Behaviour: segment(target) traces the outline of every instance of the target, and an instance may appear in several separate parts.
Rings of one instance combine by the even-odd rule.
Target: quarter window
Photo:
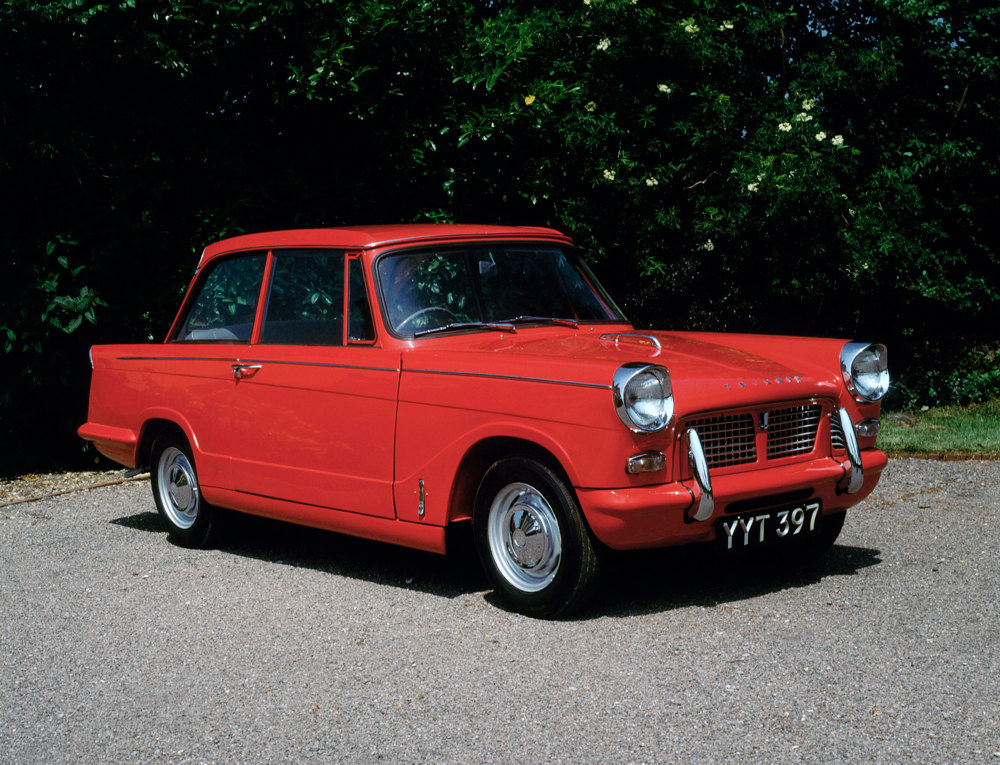
[[[375,339],[374,328],[365,285],[362,262],[357,258],[349,260],[349,330],[348,337],[349,341],[371,341]]]

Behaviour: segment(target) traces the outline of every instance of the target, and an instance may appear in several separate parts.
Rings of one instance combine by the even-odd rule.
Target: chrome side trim
[[[849,414],[845,408],[839,408],[839,418],[850,463],[850,469],[846,492],[852,494],[860,490],[864,478],[860,451],[854,426]]]
[[[311,366],[329,368],[334,368],[351,369],[369,371],[378,371],[398,373],[400,368],[388,368],[359,365],[329,363],[311,362],[287,361],[264,359],[245,359],[244,362],[249,363],[259,363],[276,364],[298,366]]]
[[[611,390],[611,385],[544,378],[485,373],[424,369],[404,369],[403,371],[409,373],[432,374],[455,376],[461,376],[508,380],[544,383],[563,385],[577,387],[594,388],[604,390]]]
[[[235,357],[199,357],[167,356],[119,356],[115,360],[126,361],[138,360],[145,361],[203,361],[226,362],[234,363],[240,360]]]
[[[711,517],[714,511],[715,504],[709,472],[703,449],[696,429],[687,430],[689,448],[688,453],[689,464],[701,494],[694,512],[690,517],[696,521],[704,521]]]
[[[121,356],[116,360],[129,361],[133,360],[152,361],[208,361],[247,365],[258,364],[278,364],[285,365],[351,369],[369,371],[380,371],[398,373],[401,369],[344,364],[313,362],[290,361],[267,359],[244,359],[232,357],[228,358],[214,357],[172,357],[150,356]]]

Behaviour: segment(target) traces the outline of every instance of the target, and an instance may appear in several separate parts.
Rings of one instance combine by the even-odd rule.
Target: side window
[[[344,252],[308,250],[276,251],[270,289],[260,339],[260,343],[306,345],[341,345],[343,340],[344,282]]]
[[[349,262],[349,317],[348,340],[353,341],[373,341],[375,336],[372,318],[365,286],[362,261],[352,258]]]
[[[213,262],[201,283],[198,293],[175,340],[185,342],[249,342],[251,335],[265,263],[265,253],[251,253]]]

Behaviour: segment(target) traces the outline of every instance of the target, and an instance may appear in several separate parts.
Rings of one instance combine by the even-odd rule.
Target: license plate
[[[821,504],[818,500],[791,507],[764,510],[721,519],[718,536],[726,550],[742,549],[781,541],[792,538],[815,534],[820,529],[821,513]]]

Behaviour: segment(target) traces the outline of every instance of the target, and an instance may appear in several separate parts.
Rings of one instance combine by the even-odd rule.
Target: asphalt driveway
[[[463,554],[446,558],[257,519],[238,519],[220,549],[191,552],[168,543],[146,483],[112,486],[0,509],[0,761],[15,763],[100,762],[556,762],[1000,762],[1000,462],[892,461],[876,494],[850,514],[843,534],[821,568],[782,572],[753,561],[726,564],[714,553],[669,551],[616,558],[592,607],[573,621],[545,622],[508,613],[495,605],[472,557]]]

